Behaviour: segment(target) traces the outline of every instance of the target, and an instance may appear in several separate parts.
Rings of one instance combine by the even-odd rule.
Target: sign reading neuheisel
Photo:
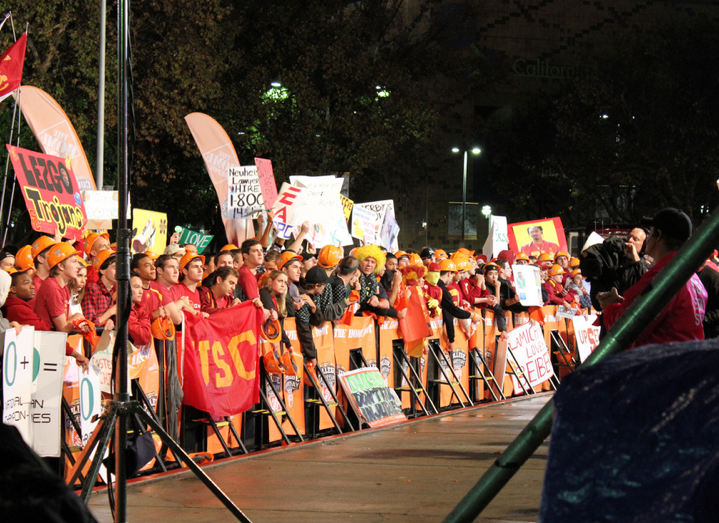
[[[58,232],[65,237],[80,240],[87,220],[83,203],[74,174],[62,158],[7,145],[11,160],[29,212],[32,226],[34,230],[51,234]]]

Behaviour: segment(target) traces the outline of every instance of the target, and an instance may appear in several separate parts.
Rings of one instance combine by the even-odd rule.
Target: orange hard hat
[[[555,254],[554,258],[555,262],[557,258],[563,256],[569,259],[569,255],[565,252],[563,251],[559,251]]]
[[[529,261],[529,258],[527,254],[523,252],[521,252],[516,256],[516,260],[522,260]]]
[[[233,244],[228,244],[221,248],[221,251],[228,251],[235,250],[239,250],[239,247]]]
[[[95,242],[101,237],[105,238],[109,241],[109,233],[91,233],[84,239],[84,248],[85,254],[89,255]]]
[[[66,242],[60,242],[52,246],[52,247],[48,253],[47,258],[49,267],[52,268],[61,262],[75,255],[81,254]]]
[[[454,261],[450,259],[445,259],[440,262],[440,272],[457,272],[457,267]]]
[[[418,253],[410,253],[409,255],[410,265],[422,265],[422,260]]]
[[[20,248],[16,254],[15,261],[15,266],[21,273],[34,267],[33,259],[30,245],[27,245]]]
[[[576,257],[571,257],[569,261],[569,266],[572,268],[581,266],[580,265],[580,260]]]
[[[282,329],[281,325],[278,320],[267,320],[262,326],[260,332],[261,337],[265,340],[271,343],[277,343],[281,340],[282,334]]]
[[[56,243],[53,239],[47,236],[41,236],[33,242],[31,246],[31,253],[33,260],[35,259],[38,254]]]
[[[303,259],[303,257],[291,251],[284,251],[280,256],[280,257],[277,261],[277,267],[279,271],[290,261],[297,258],[301,262]]]
[[[100,269],[107,259],[111,256],[116,255],[115,251],[108,249],[104,249],[99,253],[94,261],[94,265],[96,270],[100,270]]]
[[[582,273],[580,269],[576,269],[571,272],[572,276],[574,276],[581,275]]]
[[[286,366],[282,363],[280,355],[274,350],[269,350],[263,357],[263,362],[267,373],[271,374],[280,375],[285,374],[286,370]]]
[[[169,317],[158,317],[151,323],[151,330],[153,338],[161,340],[173,340],[175,337],[175,326]]]
[[[318,257],[318,265],[323,268],[328,269],[336,266],[340,262],[343,257],[343,252],[341,248],[334,245],[325,245],[320,251]]]
[[[553,259],[551,255],[547,253],[541,253],[541,254],[538,260],[540,262],[553,261]]]
[[[179,271],[182,272],[186,265],[195,259],[200,259],[203,265],[205,264],[205,257],[201,255],[190,252],[187,252],[181,259],[179,265]]]
[[[434,250],[435,260],[440,261],[448,258],[448,256],[445,250],[441,249]]]
[[[549,269],[549,273],[548,271],[549,276],[560,275],[565,273],[564,269],[559,265],[555,264]]]
[[[394,255],[398,260],[403,256],[405,256],[409,258],[409,254],[401,250],[399,250],[395,252]]]

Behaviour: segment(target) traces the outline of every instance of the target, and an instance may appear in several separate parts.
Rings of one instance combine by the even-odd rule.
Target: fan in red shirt
[[[175,325],[180,325],[182,321],[182,311],[186,309],[189,313],[194,311],[190,301],[186,296],[180,296],[174,287],[179,281],[179,259],[173,255],[166,254],[160,256],[154,263],[157,276],[155,280],[149,282],[150,288],[159,293],[163,302],[166,312]]]
[[[199,289],[202,307],[201,311],[210,315],[214,314],[239,303],[240,299],[234,298],[234,291],[237,284],[238,274],[234,267],[224,266],[218,269],[211,274],[212,283],[210,287],[200,287]]]
[[[68,317],[70,296],[67,286],[70,280],[76,278],[80,263],[78,257],[80,253],[67,243],[60,242],[51,246],[46,258],[51,269],[49,276],[43,284],[35,299],[34,310],[39,319],[53,330],[69,333],[73,330],[73,320],[84,319],[79,313]],[[79,364],[86,368],[88,362],[84,357],[75,356]],[[86,323],[80,330],[86,333],[90,330]]]
[[[179,265],[183,278],[181,282],[172,287],[177,296],[184,296],[188,298],[192,308],[184,309],[184,313],[194,315],[202,313],[205,318],[210,315],[201,312],[201,299],[198,289],[203,278],[203,266],[205,262],[205,257],[188,251],[182,258]]]
[[[130,339],[134,344],[139,346],[148,345],[152,340],[152,336],[151,327],[152,317],[150,313],[142,303],[145,290],[144,291],[142,279],[134,274],[130,279],[132,301],[132,305],[128,319],[128,335]]]

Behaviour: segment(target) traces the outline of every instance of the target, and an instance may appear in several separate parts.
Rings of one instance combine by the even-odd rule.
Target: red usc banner
[[[87,221],[84,205],[72,170],[66,166],[66,161],[61,158],[7,145],[14,170],[29,212],[32,226],[36,231],[54,234],[56,230],[66,238],[82,239],[82,231]]]
[[[225,416],[233,415],[243,412],[259,401],[259,348],[262,311],[249,301],[200,320],[187,329],[184,359],[183,403],[216,415]]]

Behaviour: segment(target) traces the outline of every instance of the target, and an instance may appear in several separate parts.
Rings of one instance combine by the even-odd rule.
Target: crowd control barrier
[[[178,373],[182,373],[176,341],[153,340],[150,345],[132,350],[129,359],[132,394],[155,420],[198,462],[209,461],[330,435],[345,433],[381,425],[382,412],[371,420],[357,410],[357,397],[349,401],[339,379],[361,369],[373,369],[375,390],[380,383],[382,397],[392,397],[401,418],[411,419],[469,406],[555,389],[561,379],[589,356],[598,343],[598,330],[590,311],[580,311],[573,317],[554,305],[542,307],[543,324],[531,321],[528,313],[506,313],[509,340],[501,338],[492,310],[481,310],[483,321],[466,326],[455,320],[455,339],[451,350],[441,318],[431,319],[432,335],[425,338],[424,349],[408,355],[397,319],[354,316],[349,325],[326,322],[312,332],[318,356],[316,368],[308,367],[303,359],[293,317],[285,320],[284,327],[292,346],[291,353],[266,341],[259,342],[261,357],[275,349],[288,369],[283,373],[270,373],[259,363],[259,401],[246,411],[230,416],[217,416],[183,405]],[[82,377],[73,358],[65,358],[62,397],[62,422],[60,471],[70,485],[80,489],[87,480],[88,464],[78,465],[102,412],[100,401],[90,405],[93,388],[97,386],[106,400],[111,392],[112,350],[104,333],[93,355],[81,336],[71,335],[67,342],[85,351],[100,369],[99,380],[93,383]],[[152,459],[137,473],[148,474],[179,467],[179,459],[156,438],[152,438],[156,448]],[[149,428],[135,422],[131,438],[147,432]],[[362,401],[378,396],[364,393]],[[386,419],[398,420],[396,412]]]

